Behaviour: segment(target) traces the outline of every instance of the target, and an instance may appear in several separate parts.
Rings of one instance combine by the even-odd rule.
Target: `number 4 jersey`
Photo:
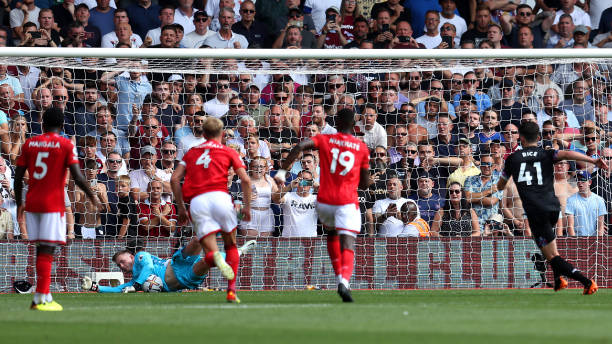
[[[192,198],[207,192],[217,191],[228,192],[228,171],[231,166],[235,170],[245,167],[237,152],[230,148],[212,140],[208,141],[192,148],[184,155],[180,164],[184,165],[186,170],[183,186],[183,198],[185,202],[190,202]]]
[[[527,213],[532,213],[540,211],[560,211],[560,204],[554,192],[554,166],[557,150],[547,150],[540,147],[527,147],[522,150],[518,150],[510,155],[505,162],[502,178],[508,179],[512,177],[517,187],[524,208]]]
[[[350,134],[340,133],[334,134],[323,134],[317,135],[311,138],[319,151],[320,169],[320,186],[317,198],[318,202],[324,203],[330,205],[358,204],[357,190],[360,178],[360,172],[362,168],[369,169],[369,152],[366,144]]]
[[[17,161],[17,165],[26,168],[29,174],[28,185],[28,191],[26,197],[25,210],[30,212],[43,213],[59,212],[61,213],[65,212],[64,189],[67,172],[67,167],[73,164],[78,164],[74,145],[71,141],[55,133],[46,133],[29,139],[23,145],[21,154]]]

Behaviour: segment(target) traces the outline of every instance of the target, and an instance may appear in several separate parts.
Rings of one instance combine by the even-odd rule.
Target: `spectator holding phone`
[[[326,22],[321,31],[321,34],[317,38],[317,42],[316,44],[317,48],[332,49],[336,49],[341,48],[352,40],[352,33],[348,38],[341,29],[342,18],[339,13],[340,12],[337,7],[333,6],[326,10]]]
[[[454,24],[446,22],[442,25],[440,33],[441,41],[440,45],[438,45],[437,49],[454,49],[459,47],[459,40],[457,37],[456,28]]]
[[[379,49],[384,48],[393,40],[394,34],[390,27],[391,21],[391,14],[389,9],[385,8],[381,8],[378,12],[376,19],[376,31],[370,33],[369,37],[374,43],[374,48]]]
[[[418,43],[412,36],[413,32],[412,28],[409,22],[405,21],[401,21],[396,24],[396,32],[395,36],[388,46],[389,49],[423,49],[426,47],[422,43]]]

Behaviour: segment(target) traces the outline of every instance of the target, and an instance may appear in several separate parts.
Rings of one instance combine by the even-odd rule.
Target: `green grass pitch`
[[[355,304],[342,304],[334,291],[279,291],[239,292],[242,302],[238,305],[225,303],[223,292],[162,293],[158,294],[96,294],[92,293],[56,294],[55,299],[64,306],[64,312],[37,312],[28,310],[31,295],[0,295],[0,343],[161,343],[178,344],[201,343],[286,343],[290,344],[351,343],[485,343],[489,344],[512,343],[612,343],[612,290],[601,289],[596,295],[584,296],[576,289],[554,293],[551,289],[526,290],[354,291]]]

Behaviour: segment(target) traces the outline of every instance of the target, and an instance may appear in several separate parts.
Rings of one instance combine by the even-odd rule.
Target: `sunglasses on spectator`
[[[203,119],[194,119],[193,122],[196,123],[204,123],[205,120]]]
[[[343,86],[343,84],[328,84],[328,87],[331,89],[337,89]]]
[[[395,134],[398,136],[406,136],[409,134],[406,132],[399,132]]]
[[[612,157],[608,156],[601,156],[601,159],[608,160],[612,160]]]
[[[68,99],[68,96],[53,96],[53,100],[64,100]]]
[[[450,189],[449,192],[449,194],[461,194],[461,190],[456,190]]]
[[[121,163],[121,160],[119,159],[108,159],[106,160],[110,163]]]
[[[474,83],[478,80],[474,79],[464,79],[463,82],[466,83]]]
[[[303,15],[299,14],[292,14],[288,16],[290,17],[288,18],[294,19],[298,19]]]
[[[246,83],[250,83],[251,81],[251,79],[240,79],[241,82]]]
[[[242,9],[241,12],[246,13],[254,13],[257,12],[253,9]]]
[[[445,90],[441,87],[430,87],[430,90],[435,91],[440,91]]]
[[[519,16],[523,16],[525,17],[530,16],[533,14],[530,12],[526,11],[524,12],[519,12],[517,13]]]
[[[375,155],[377,157],[385,157],[388,155],[384,152],[376,152]]]
[[[168,149],[162,149],[162,153],[165,154],[172,154],[176,153],[176,150]]]
[[[552,135],[554,135],[556,131],[554,130],[543,130],[542,132],[543,136]]]
[[[597,137],[586,137],[584,138],[585,142],[589,142],[593,141],[593,142],[597,140]]]
[[[416,154],[419,152],[416,150],[407,150],[408,154]]]
[[[275,97],[276,101],[285,101],[290,97],[286,96],[279,96]]]
[[[464,81],[462,80],[454,79],[456,80],[452,80],[452,83],[459,84],[460,84]]]
[[[219,83],[218,88],[224,89],[228,89],[230,88],[229,84],[220,84]]]
[[[144,126],[145,129],[154,130],[158,129],[160,127],[156,125],[152,125],[150,126]]]
[[[240,107],[244,105],[241,103],[237,104],[229,104],[229,107]]]
[[[194,19],[194,22],[205,22],[210,18],[206,17],[202,17]]]
[[[518,134],[518,131],[514,130],[510,130],[512,131],[508,131],[503,134],[510,134],[514,135]]]
[[[487,161],[488,162],[481,162],[480,165],[482,166],[491,167],[492,165],[492,163]]]

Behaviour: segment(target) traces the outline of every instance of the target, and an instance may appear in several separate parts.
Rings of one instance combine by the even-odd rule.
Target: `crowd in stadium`
[[[243,201],[239,181],[231,175],[227,187],[239,209],[241,202],[250,202],[253,219],[239,224],[240,235],[302,237],[321,235],[314,208],[319,176],[317,151],[306,151],[292,167],[286,185],[276,184],[272,178],[293,145],[318,133],[334,133],[334,113],[348,107],[357,113],[356,134],[371,150],[371,187],[359,191],[363,235],[388,237],[405,236],[521,236],[531,234],[516,188],[511,185],[502,193],[489,190],[499,180],[506,156],[519,149],[518,128],[525,120],[539,123],[543,147],[576,150],[593,157],[612,158],[610,143],[612,127],[612,87],[608,65],[587,62],[395,73],[314,75],[256,73],[259,67],[237,63],[233,74],[137,73],[142,62],[130,62],[123,71],[0,65],[0,182],[3,200],[0,215],[0,238],[28,238],[25,223],[17,221],[11,175],[25,139],[42,133],[41,113],[54,106],[65,113],[64,135],[76,142],[83,172],[105,207],[97,210],[68,180],[66,202],[69,237],[98,238],[137,236],[181,236],[190,230],[177,225],[169,179],[177,163],[191,146],[204,141],[201,124],[207,115],[222,119],[225,126],[224,143],[241,153],[253,183],[253,199]],[[612,48],[612,1],[519,1],[391,0],[382,2],[351,0],[244,0],[165,1],[65,0],[59,3],[52,0],[0,1],[0,46],[144,48],[256,48],[389,49]],[[612,193],[610,172],[588,164],[560,162],[555,165],[555,189],[563,207],[556,234],[589,236],[609,234]]]

